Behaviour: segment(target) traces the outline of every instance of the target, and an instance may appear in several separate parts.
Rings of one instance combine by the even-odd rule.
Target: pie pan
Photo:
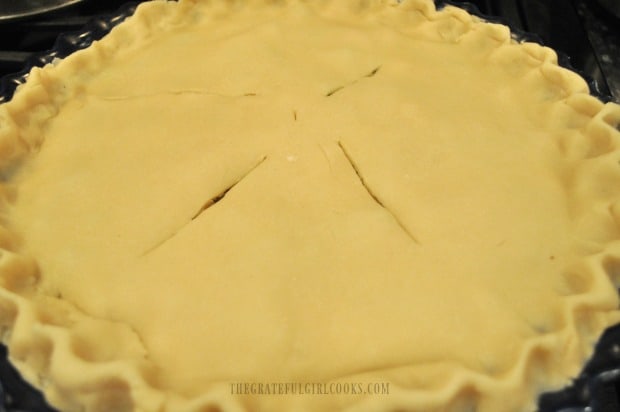
[[[620,405],[617,394],[620,389],[620,325],[609,329],[601,338],[594,354],[581,373],[570,386],[559,392],[542,394],[539,401],[540,412],[619,411]],[[35,56],[28,61],[27,66],[22,72],[2,78],[0,85],[0,103],[10,100],[16,87],[25,82],[31,67],[45,65],[59,58],[63,58],[76,51],[87,47],[94,41],[102,37],[118,24],[133,13],[136,3],[129,3],[115,13],[94,19],[81,31],[60,36],[52,50]],[[24,383],[8,362],[3,348],[0,364],[0,411],[45,412],[53,411],[44,401],[40,393]],[[533,35],[513,30],[515,41],[540,41]],[[469,12],[487,21],[499,21],[481,14],[472,6],[465,6]],[[604,101],[611,100],[608,96],[601,96],[594,82],[589,81],[592,93]],[[560,55],[560,65],[571,69],[569,59]]]
[[[16,20],[29,17],[47,13],[69,7],[84,1],[85,0],[24,0],[19,2],[12,0],[0,0],[0,22]]]

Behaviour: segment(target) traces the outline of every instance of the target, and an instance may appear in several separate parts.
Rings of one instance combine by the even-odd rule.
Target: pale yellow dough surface
[[[482,23],[456,8],[436,13],[430,1],[380,2],[197,2],[143,4],[134,17],[92,48],[32,74],[29,82],[0,113],[0,143],[6,159],[18,158],[19,167],[7,166],[6,247],[20,260],[33,258],[37,269],[4,270],[0,308],[14,362],[45,392],[52,403],[66,411],[205,411],[208,404],[224,411],[394,411],[521,411],[531,408],[539,391],[561,386],[580,369],[602,330],[618,320],[618,299],[610,275],[619,265],[618,197],[620,188],[618,107],[589,98],[583,79],[555,65],[555,53],[536,45],[515,45],[504,27]],[[267,396],[230,394],[234,382],[390,382],[390,395]]]

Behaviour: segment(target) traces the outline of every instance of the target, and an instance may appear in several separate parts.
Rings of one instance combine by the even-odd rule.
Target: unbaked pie
[[[583,78],[557,65],[555,52],[539,45],[514,41],[506,27],[485,22],[451,5],[438,12],[430,0],[183,1],[141,3],[134,16],[88,48],[33,72],[11,101],[0,107],[0,158],[3,170],[0,278],[0,321],[13,363],[61,411],[509,411],[532,410],[538,393],[563,386],[578,372],[604,329],[620,320],[615,283],[620,272],[620,106],[593,98]],[[299,393],[298,388],[331,388],[327,394]],[[290,388],[291,393],[260,393],[255,388]]]

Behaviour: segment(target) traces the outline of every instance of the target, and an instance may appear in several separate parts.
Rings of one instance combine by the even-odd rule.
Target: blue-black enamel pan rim
[[[594,354],[570,386],[559,391],[540,395],[538,408],[539,412],[620,412],[620,402],[618,398],[620,391],[620,325],[608,329],[597,343]],[[88,22],[82,30],[60,35],[52,49],[35,55],[28,59],[23,69],[19,72],[5,76],[0,79],[0,103],[10,101],[17,87],[25,82],[31,69],[43,66],[59,58],[63,58],[90,45],[94,41],[102,38],[114,27],[133,14],[139,2],[134,1],[126,4],[114,13],[97,17]],[[6,348],[0,344],[0,412],[56,412],[47,405],[40,392],[24,382],[6,358]],[[605,102],[612,100],[610,96],[601,94],[595,82],[571,66],[569,57],[558,52],[558,61],[561,66],[576,72],[586,79],[593,95]],[[483,14],[473,5],[468,3],[453,3],[449,1],[438,2],[438,9],[448,5],[458,6],[487,21],[505,24],[501,19]],[[534,34],[512,29],[514,40],[542,43],[539,37]]]
[[[12,98],[16,88],[21,84],[25,83],[32,68],[37,67],[42,67],[52,62],[57,59],[61,59],[77,51],[85,48],[89,46],[95,41],[100,39],[110,32],[117,25],[133,14],[139,2],[134,1],[127,3],[114,13],[99,16],[92,19],[81,30],[73,32],[61,34],[57,39],[52,49],[40,53],[36,53],[26,60],[25,66],[21,71],[3,76],[0,80],[0,103],[8,101]]]

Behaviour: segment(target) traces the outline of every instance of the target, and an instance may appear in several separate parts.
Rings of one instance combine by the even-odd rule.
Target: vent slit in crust
[[[363,177],[358,167],[347,150],[345,148],[341,141],[338,141],[337,143],[343,154],[346,159],[351,166],[363,187],[364,187],[373,200],[385,210],[393,217],[395,221],[402,229],[407,235],[410,238],[417,244],[420,244],[420,242],[407,228],[394,212],[387,207],[385,205],[370,188]],[[374,71],[378,70],[378,68]]]
[[[173,89],[155,93],[149,93],[133,95],[106,95],[96,96],[100,99],[106,101],[123,101],[145,99],[161,96],[168,96],[172,97],[179,96],[211,96],[229,99],[235,99],[243,97],[255,97],[259,95],[255,92],[247,92],[238,94],[224,93],[199,89]]]
[[[261,165],[267,158],[265,155],[260,161],[233,183],[221,192],[204,203],[202,207],[191,218],[187,223],[171,234],[145,251],[142,256],[148,255],[174,237],[185,227],[197,218],[208,209],[222,200],[228,193],[232,189]]]
[[[209,208],[217,203],[223,199],[228,193],[232,189],[239,183],[252,173],[255,170],[268,158],[265,155],[261,160],[248,171],[244,175],[229,186],[220,193],[207,201],[200,209],[190,220],[194,220],[200,216],[204,212]]]
[[[337,87],[334,88],[324,95],[327,97],[331,97],[331,96],[347,87],[351,86],[357,83],[363,79],[366,78],[370,78],[374,76],[378,73],[382,66],[378,66],[361,78],[350,82],[350,83]]]

